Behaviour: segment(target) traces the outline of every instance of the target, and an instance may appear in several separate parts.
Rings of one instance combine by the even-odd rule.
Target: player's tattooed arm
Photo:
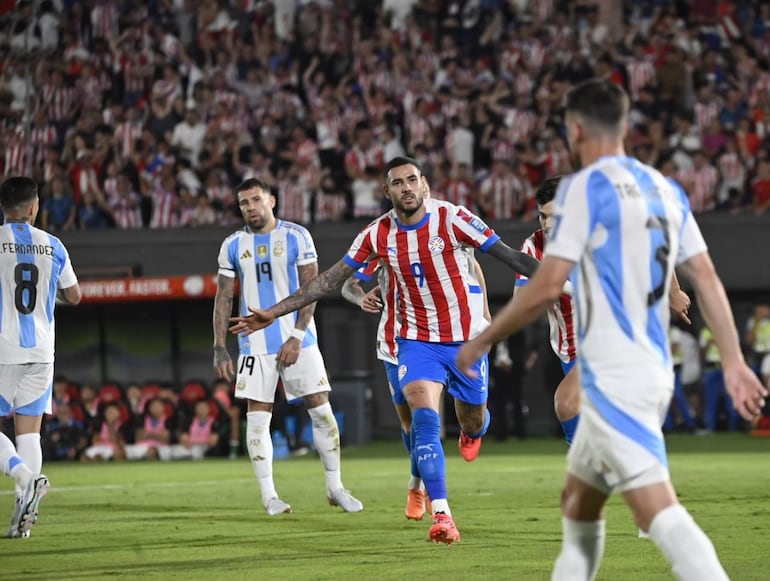
[[[306,330],[314,314],[317,302],[313,302],[303,307],[298,311],[298,315],[295,324],[295,328],[303,331]],[[301,287],[318,276],[318,266],[316,261],[315,263],[299,266],[298,269],[299,282]]]
[[[508,266],[516,272],[525,276],[531,277],[537,269],[540,263],[538,260],[527,254],[513,249],[499,239],[488,250],[488,254],[496,258]]]
[[[356,270],[341,260],[340,261],[300,287],[297,291],[267,310],[272,317],[277,318],[291,312],[295,311],[328,295],[339,290],[345,281]]]
[[[214,367],[220,371],[220,377],[224,373],[227,368],[231,367],[231,359],[226,347],[226,342],[229,320],[232,310],[235,281],[234,277],[227,277],[222,275],[218,275],[217,280],[217,290],[214,303],[213,318],[214,344]]]

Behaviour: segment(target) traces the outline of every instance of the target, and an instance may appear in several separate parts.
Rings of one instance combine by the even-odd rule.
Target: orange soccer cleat
[[[450,545],[454,542],[460,540],[460,534],[456,527],[452,517],[440,511],[433,516],[433,525],[429,531],[429,539],[435,543],[443,543]]]
[[[460,453],[465,460],[469,462],[475,460],[478,456],[480,451],[482,439],[481,437],[475,438],[471,438],[461,431],[458,442]]]
[[[405,513],[406,518],[410,520],[422,520],[424,516],[426,509],[427,496],[426,491],[418,489],[409,489],[408,492]]]

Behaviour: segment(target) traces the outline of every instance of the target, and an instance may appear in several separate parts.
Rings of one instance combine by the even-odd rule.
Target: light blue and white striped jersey
[[[293,293],[300,287],[298,267],[317,262],[317,254],[312,237],[305,227],[278,219],[275,229],[265,234],[254,234],[245,228],[234,233],[224,240],[218,258],[219,274],[229,277],[238,276],[240,283],[240,314],[248,315],[248,306],[259,308],[269,308]],[[266,328],[248,335],[239,335],[239,353],[246,355],[276,354],[294,329],[298,313],[294,312],[281,317]],[[301,346],[306,347],[317,343],[317,332],[312,318]]]
[[[674,266],[706,250],[706,244],[690,210],[688,199],[680,187],[652,168],[626,156],[606,156],[562,182],[556,196],[555,223],[544,255],[563,258],[577,263],[570,277],[575,288],[574,303],[577,313],[577,348],[582,380],[587,392],[598,383],[603,390],[617,394],[636,386],[666,386],[673,381],[668,337],[669,319],[669,287]]]
[[[75,286],[77,280],[66,249],[59,239],[48,233],[27,224],[13,222],[0,226],[0,364],[48,363],[54,361],[55,326],[54,309],[57,289]]]

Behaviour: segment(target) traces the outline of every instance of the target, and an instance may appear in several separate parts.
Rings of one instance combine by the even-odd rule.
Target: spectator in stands
[[[196,402],[194,416],[186,423],[179,435],[179,443],[171,446],[167,457],[170,459],[188,459],[199,460],[216,448],[219,442],[219,424],[216,417],[212,412],[212,403],[217,410],[215,402],[206,399]],[[161,456],[162,460],[166,457]]]
[[[77,460],[88,445],[87,433],[82,421],[76,420],[73,416],[73,409],[68,403],[58,405],[58,415],[46,423],[44,443],[44,455],[47,460]]]
[[[91,445],[84,450],[80,460],[86,461],[126,460],[126,443],[133,438],[133,430],[128,417],[128,413],[119,402],[110,402],[104,406],[97,423],[99,427],[97,432],[93,434]]]
[[[42,204],[41,219],[41,227],[52,232],[67,231],[75,228],[78,210],[74,198],[66,187],[64,181],[59,178],[54,178],[51,182],[50,187]]]
[[[125,444],[125,455],[128,460],[151,459],[158,459],[168,456],[173,424],[173,406],[167,405],[161,398],[153,398],[146,403],[143,421],[135,430],[135,444]]]

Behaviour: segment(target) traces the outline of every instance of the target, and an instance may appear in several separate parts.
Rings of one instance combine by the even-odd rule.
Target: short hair
[[[0,206],[5,210],[10,210],[25,204],[32,203],[38,196],[38,187],[36,182],[28,177],[17,176],[6,179],[0,186]]]
[[[271,186],[265,181],[261,179],[255,177],[251,177],[244,180],[236,187],[235,192],[236,198],[241,192],[256,188],[261,189],[268,194],[273,195]]]
[[[629,98],[623,89],[617,85],[606,80],[591,79],[576,85],[567,92],[565,109],[566,113],[580,116],[585,122],[600,133],[612,133],[620,131],[629,111]]]
[[[559,175],[559,176],[552,177],[545,180],[539,185],[535,192],[535,199],[538,206],[541,207],[550,202],[555,198],[555,195],[563,176]]]
[[[411,165],[415,166],[422,176],[422,170],[419,163],[414,159],[410,157],[404,156],[397,156],[390,160],[386,165],[384,169],[384,174],[386,178],[388,174],[393,168],[400,167],[406,165]]]

